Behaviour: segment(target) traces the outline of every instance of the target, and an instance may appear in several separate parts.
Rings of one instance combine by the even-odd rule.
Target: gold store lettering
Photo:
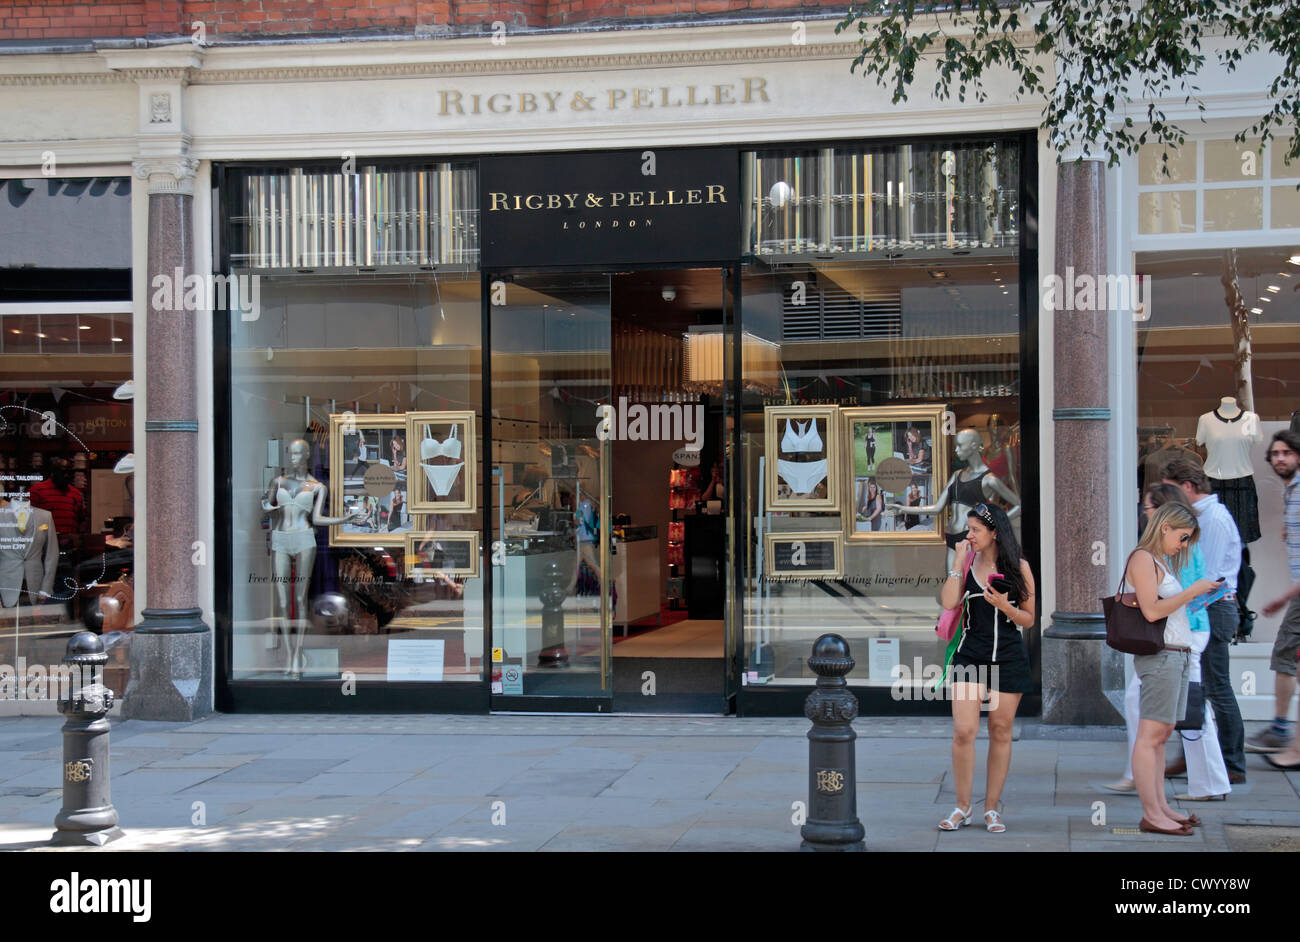
[[[606,110],[617,110],[627,104],[636,109],[748,104],[770,102],[766,77],[746,77],[737,82],[718,83],[710,86],[659,86],[657,103],[654,87],[622,88],[606,88]],[[485,95],[481,93],[465,93],[459,90],[439,90],[439,116],[524,113],[543,111],[555,114],[568,93],[563,91],[534,91],[500,92]],[[738,99],[738,84],[744,84]],[[546,102],[543,110],[541,98]]]
[[[489,193],[490,203],[489,212],[552,209],[577,209],[579,205],[591,208],[602,208],[607,204],[609,208],[626,207],[695,205],[719,203],[727,203],[726,185],[712,184],[702,188],[691,188],[684,190],[612,191],[607,194],[584,193],[512,194],[494,191]]]

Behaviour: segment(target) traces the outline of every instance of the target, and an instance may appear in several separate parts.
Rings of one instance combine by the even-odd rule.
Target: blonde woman
[[[1196,514],[1183,503],[1171,502],[1158,507],[1150,516],[1137,547],[1127,561],[1122,591],[1134,593],[1143,616],[1151,623],[1165,618],[1164,649],[1152,655],[1134,655],[1134,668],[1141,681],[1138,731],[1132,758],[1133,777],[1143,808],[1140,831],[1187,836],[1200,821],[1194,814],[1186,818],[1174,812],[1166,802],[1164,786],[1165,745],[1177,722],[1185,717],[1193,638],[1185,605],[1192,599],[1219,588],[1220,582],[1199,578],[1185,590],[1175,574],[1188,565],[1191,548],[1200,533]]]

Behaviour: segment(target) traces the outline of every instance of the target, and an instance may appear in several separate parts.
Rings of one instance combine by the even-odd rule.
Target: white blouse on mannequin
[[[1258,418],[1253,412],[1239,411],[1230,418],[1226,418],[1219,408],[1199,416],[1196,438],[1197,444],[1203,444],[1207,450],[1207,458],[1204,464],[1205,473],[1212,478],[1223,480],[1247,477],[1253,474],[1251,449],[1263,440]]]

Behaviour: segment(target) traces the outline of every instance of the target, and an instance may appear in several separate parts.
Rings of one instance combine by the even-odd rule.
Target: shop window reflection
[[[415,512],[419,441],[408,430],[407,416],[464,415],[463,436],[481,442],[480,293],[478,275],[261,277],[261,316],[249,322],[232,316],[233,680],[250,681],[479,681],[483,670],[482,574],[477,557],[444,566],[444,555],[430,550],[439,531],[472,534],[479,547],[481,483],[474,461],[458,477],[456,509]],[[411,554],[422,554],[426,565],[411,566]]]
[[[748,504],[742,517],[748,525],[744,612],[746,680],[749,684],[812,684],[805,660],[814,638],[828,630],[844,635],[858,656],[852,683],[893,688],[908,699],[924,697],[925,666],[943,664],[944,647],[933,631],[940,609],[937,597],[949,555],[945,539],[956,498],[935,515],[919,511],[940,501],[954,475],[1009,510],[1019,506],[1026,485],[1020,449],[1020,357],[1018,267],[1010,257],[891,264],[822,264],[771,269],[756,264],[747,270],[743,283],[745,329],[778,346],[783,382],[774,394],[745,393],[742,442]],[[764,478],[776,473],[775,495],[784,502],[799,485],[800,470],[823,455],[797,455],[816,411],[831,406],[841,457],[827,457],[829,473],[840,475],[838,507],[798,509],[763,503],[773,486]],[[843,548],[841,573],[801,579],[786,534],[799,538],[799,552],[832,539]],[[772,423],[763,418],[775,408],[792,417]],[[746,386],[753,365],[745,358]]]

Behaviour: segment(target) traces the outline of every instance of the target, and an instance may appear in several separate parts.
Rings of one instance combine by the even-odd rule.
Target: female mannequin
[[[953,473],[937,501],[930,506],[907,506],[892,502],[888,506],[899,514],[923,515],[938,514],[951,505],[952,511],[947,524],[945,537],[948,547],[948,567],[952,567],[957,544],[965,538],[967,517],[978,504],[996,497],[1011,505],[1006,515],[1013,520],[1020,514],[1020,498],[999,478],[992,473],[982,458],[983,440],[978,430],[966,429],[957,434],[955,444],[956,457],[966,463],[967,468]]]
[[[301,674],[301,652],[307,624],[307,601],[310,579],[316,553],[316,527],[352,522],[362,515],[350,513],[340,517],[323,516],[327,488],[308,472],[311,448],[305,440],[299,439],[290,443],[288,450],[290,471],[273,479],[261,502],[264,511],[279,511],[271,531],[271,543],[273,555],[273,579],[280,616],[275,620],[276,630],[285,634],[285,675]],[[292,641],[289,634],[290,587],[292,583],[298,630]]]
[[[1215,409],[1199,417],[1195,441],[1206,448],[1205,473],[1210,478],[1213,489],[1233,517],[1244,545],[1259,540],[1260,534],[1257,492],[1253,476],[1252,450],[1264,440],[1257,414],[1242,410],[1235,397],[1225,396]]]

